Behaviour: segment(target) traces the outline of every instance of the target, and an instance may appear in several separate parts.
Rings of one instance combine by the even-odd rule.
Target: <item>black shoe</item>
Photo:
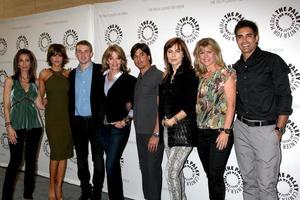
[[[101,200],[102,192],[103,191],[97,191],[93,190],[91,197],[91,200]]]

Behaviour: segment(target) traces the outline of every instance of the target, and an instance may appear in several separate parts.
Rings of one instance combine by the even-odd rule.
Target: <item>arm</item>
[[[38,86],[39,93],[41,100],[42,105],[45,106],[47,102],[46,98],[45,97],[45,92],[46,94],[45,88],[45,84],[47,73],[47,72],[45,69],[41,71],[39,75],[39,85],[38,83],[39,88]]]
[[[234,73],[230,74],[227,80],[224,85],[224,90],[227,108],[226,114],[225,116],[224,129],[230,129],[232,125],[233,117],[234,119],[236,100],[236,78]],[[225,131],[221,131],[217,139],[216,138],[217,148],[220,150],[226,148],[228,140],[229,134],[226,134]]]
[[[17,136],[15,131],[11,125],[10,119],[10,115],[11,103],[10,97],[13,84],[13,80],[11,77],[7,77],[5,81],[3,95],[4,108],[4,112],[5,124],[8,136],[8,139],[10,143],[15,144],[17,143]]]
[[[157,149],[159,142],[159,135],[153,135],[157,133],[159,134],[159,113],[157,112],[156,116],[156,120],[154,129],[153,134],[150,138],[148,144],[148,150],[149,152],[153,152],[157,151]],[[157,95],[157,109],[159,105],[159,98]]]

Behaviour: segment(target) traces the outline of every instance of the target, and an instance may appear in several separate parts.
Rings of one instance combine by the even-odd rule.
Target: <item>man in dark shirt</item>
[[[157,69],[155,65],[151,65],[152,59],[149,47],[143,43],[136,43],[131,50],[131,57],[140,72],[135,86],[133,115],[136,134],[136,139],[139,161],[142,177],[142,181],[144,198],[148,200],[161,200],[162,176],[162,169],[161,165],[163,157],[163,152],[164,148],[159,136],[158,102],[159,84],[161,83],[163,75],[161,71]]]
[[[244,200],[278,200],[276,187],[278,179],[279,168],[281,160],[280,142],[282,135],[285,131],[285,127],[289,116],[292,112],[291,106],[292,104],[292,99],[288,76],[289,68],[280,56],[275,54],[262,50],[257,46],[259,38],[257,26],[253,21],[243,20],[238,22],[235,28],[236,41],[242,53],[241,57],[234,66],[237,74],[237,102],[236,106],[237,112],[237,118],[234,124],[235,131],[234,140],[237,160],[244,180],[243,193]]]

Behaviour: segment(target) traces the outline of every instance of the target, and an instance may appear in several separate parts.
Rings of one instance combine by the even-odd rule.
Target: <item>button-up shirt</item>
[[[234,67],[237,74],[237,102],[236,107],[238,115],[251,119],[260,120],[273,120],[277,119],[278,115],[290,115],[292,112],[292,99],[290,86],[288,76],[290,69],[280,56],[266,51],[262,51],[258,46],[250,57],[244,62],[242,54],[239,61],[238,60]]]

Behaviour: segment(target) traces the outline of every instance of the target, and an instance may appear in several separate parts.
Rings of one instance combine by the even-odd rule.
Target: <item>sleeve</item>
[[[277,114],[280,115],[291,115],[292,113],[292,98],[289,80],[288,75],[290,72],[290,70],[288,66],[280,56],[276,55],[274,55],[272,66],[272,77],[274,88],[274,90],[277,102]]]

